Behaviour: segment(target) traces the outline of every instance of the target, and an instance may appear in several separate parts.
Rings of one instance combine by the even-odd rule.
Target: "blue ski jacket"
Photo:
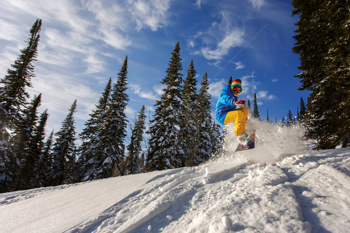
[[[237,97],[232,94],[234,93],[232,93],[229,85],[228,85],[224,87],[218,99],[215,109],[215,117],[218,122],[222,124],[224,124],[225,118],[228,112],[236,109],[236,107],[233,103],[233,100],[237,100]]]

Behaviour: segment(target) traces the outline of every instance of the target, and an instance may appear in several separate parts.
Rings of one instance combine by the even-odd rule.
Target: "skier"
[[[239,143],[246,143],[254,139],[252,136],[246,133],[245,124],[248,119],[248,110],[245,105],[246,101],[244,100],[238,100],[237,96],[242,92],[242,85],[240,79],[236,79],[229,83],[231,84],[225,86],[218,99],[215,110],[215,116],[217,121],[222,124],[225,125],[232,122],[235,122],[235,129],[234,133],[237,135]],[[232,79],[230,77],[230,82]]]

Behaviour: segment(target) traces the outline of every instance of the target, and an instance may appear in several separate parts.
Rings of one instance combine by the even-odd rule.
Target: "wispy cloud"
[[[195,5],[198,9],[201,9],[201,7],[203,3],[204,0],[196,0]]]
[[[222,60],[224,56],[229,53],[230,49],[241,46],[244,42],[244,37],[245,33],[243,29],[233,26],[231,21],[229,15],[222,10],[221,14],[221,21],[212,23],[211,27],[206,31],[197,33],[196,37],[202,40],[205,44],[207,45],[201,48],[201,53],[206,59],[211,60]]]
[[[152,31],[156,31],[157,29],[167,25],[168,23],[168,11],[170,7],[170,0],[129,0],[130,7],[130,11],[133,17],[136,22],[138,31],[145,27],[149,27]]]
[[[154,93],[150,91],[148,92],[142,91],[141,85],[133,84],[129,84],[130,88],[133,92],[135,94],[142,98],[144,98],[155,101],[156,100],[158,99],[158,96],[154,95]]]
[[[87,9],[94,15],[95,19],[95,25],[92,26],[95,31],[95,33],[92,32],[91,35],[95,35],[95,37],[101,39],[108,45],[116,49],[123,50],[132,44],[131,40],[125,33],[131,26],[129,20],[130,16],[126,8],[121,3],[113,2],[114,3],[103,1],[103,2],[95,0],[87,0],[84,4]]]
[[[242,45],[243,41],[244,32],[237,28],[236,28],[222,36],[224,37],[219,41],[217,43],[213,49],[210,45],[201,49],[202,54],[206,59],[211,60],[222,60],[224,56],[228,54],[231,48],[233,48]]]
[[[268,91],[260,91],[258,92],[257,93],[257,98],[261,100],[273,100],[277,98],[275,96],[270,94],[269,96]]]
[[[226,81],[222,80],[215,82],[210,82],[209,87],[208,93],[213,97],[217,97],[216,98],[219,96],[223,89],[226,84]]]
[[[249,1],[253,6],[254,8],[259,9],[264,5],[264,1],[266,0],[249,0]]]
[[[243,69],[245,67],[243,63],[239,61],[240,62],[236,62],[234,63],[236,66],[236,70]]]
[[[157,86],[153,86],[153,89],[157,95],[161,96],[164,92],[163,90],[164,90],[166,86],[164,85],[155,85]]]
[[[64,0],[56,1],[36,0],[38,1],[17,0],[15,1],[6,1],[0,5],[0,11],[8,13],[0,15],[0,27],[7,32],[0,34],[0,43],[2,50],[0,57],[1,64],[0,69],[0,74],[5,75],[6,71],[17,57],[19,50],[25,46],[24,41],[27,37],[30,27],[37,17],[42,19],[43,23],[39,47],[38,60],[36,64],[36,76],[32,81],[35,88],[30,90],[31,96],[42,93],[43,97],[42,108],[49,110],[50,117],[49,122],[62,122],[62,121],[74,99],[78,99],[78,109],[76,116],[78,120],[87,120],[89,114],[94,108],[100,94],[97,86],[91,86],[92,83],[105,74],[109,60],[113,59],[119,61],[115,54],[115,51],[128,49],[132,45],[131,34],[143,28],[150,29],[154,31],[167,24],[168,16],[167,12],[170,6],[170,1],[156,0],[149,1],[137,0],[107,1],[90,0],[74,1]],[[156,95],[151,92],[146,92],[136,88],[137,95],[143,98],[154,100]],[[98,82],[99,86],[104,86],[106,82]],[[134,110],[128,109],[128,114],[133,114]],[[86,75],[83,80],[78,74]]]

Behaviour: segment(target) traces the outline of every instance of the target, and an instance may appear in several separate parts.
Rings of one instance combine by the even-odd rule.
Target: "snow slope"
[[[300,138],[302,132],[297,128],[281,128],[264,123],[255,122],[252,127],[257,128],[258,145],[256,149],[233,154],[235,147],[232,134],[228,134],[226,138],[225,150],[211,161],[197,167],[171,170],[113,178],[77,184],[0,194],[0,232],[182,232],[333,232],[350,232],[350,178],[350,148],[321,151],[310,151]]]

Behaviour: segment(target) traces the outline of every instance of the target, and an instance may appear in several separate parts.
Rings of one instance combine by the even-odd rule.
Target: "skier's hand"
[[[233,103],[235,106],[245,106],[246,101],[244,100],[234,100]]]
[[[246,101],[244,100],[240,100],[236,103],[239,105],[244,105],[245,106],[246,105]]]

